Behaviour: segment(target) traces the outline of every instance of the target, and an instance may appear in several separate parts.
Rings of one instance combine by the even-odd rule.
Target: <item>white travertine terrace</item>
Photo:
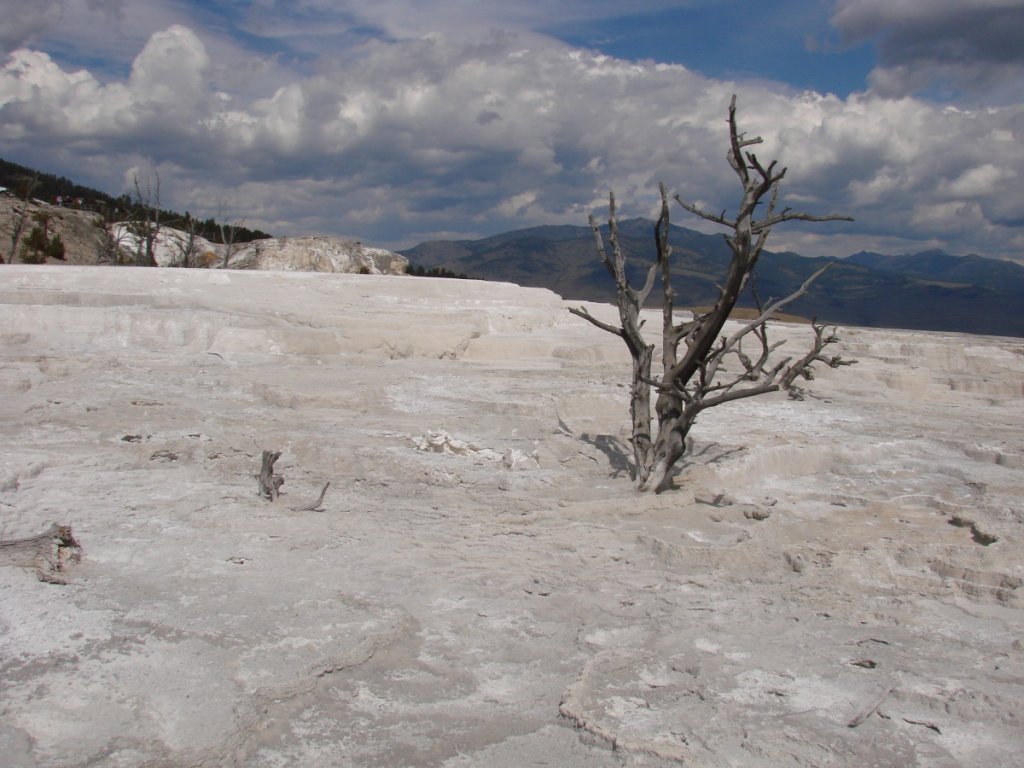
[[[0,751],[8,766],[587,766],[780,766],[785,765],[1018,766],[1024,742],[1024,340],[847,327],[841,347],[858,365],[821,372],[802,403],[777,394],[715,408],[698,422],[691,461],[664,495],[635,496],[628,475],[628,357],[618,340],[567,314],[566,303],[550,292],[501,284],[374,275],[6,266],[0,288],[3,453],[0,459],[2,539],[32,536],[54,522],[71,525],[84,551],[63,585],[40,582],[30,568],[0,563]],[[279,450],[283,497],[271,504],[255,494],[261,449]],[[807,326],[778,325],[796,351],[806,344]],[[321,512],[303,509],[331,481]]]

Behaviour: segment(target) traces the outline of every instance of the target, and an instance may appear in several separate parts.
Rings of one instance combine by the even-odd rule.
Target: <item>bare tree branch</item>
[[[618,336],[623,336],[623,328],[609,324],[599,320],[591,315],[585,307],[575,308],[569,307],[569,312],[582,318],[587,320],[599,328]]]
[[[842,358],[840,355],[828,356],[821,354],[826,347],[839,341],[835,325],[827,337],[824,333],[826,328],[825,324],[818,324],[816,318],[811,322],[815,335],[815,340],[810,351],[790,366],[783,375],[781,383],[783,388],[790,391],[791,397],[798,399],[802,399],[803,392],[793,384],[798,376],[808,380],[814,379],[812,365],[819,362],[833,369],[843,366],[856,364],[858,360]]]
[[[727,219],[724,211],[720,214],[713,214],[706,212],[698,207],[686,202],[677,194],[673,197],[678,203],[682,207],[687,211],[699,217],[711,222],[732,228],[735,226],[735,220]]]
[[[796,220],[814,222],[841,221],[853,221],[852,217],[836,214],[832,214],[821,216],[816,216],[805,213],[785,209],[779,214],[753,223],[752,228],[757,232],[769,230],[777,224],[787,221],[791,221]]]

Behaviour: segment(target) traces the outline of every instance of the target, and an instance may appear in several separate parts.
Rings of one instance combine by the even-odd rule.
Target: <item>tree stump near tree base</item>
[[[281,457],[281,452],[262,450],[261,471],[257,477],[258,483],[258,491],[260,496],[271,501],[276,500],[280,494],[279,489],[284,482],[284,477],[274,473],[274,463]]]
[[[81,546],[73,534],[71,527],[54,523],[44,532],[36,536],[0,542],[0,566],[11,566],[35,568],[39,581],[56,584],[67,584],[67,572],[71,564],[79,562],[81,558]]]

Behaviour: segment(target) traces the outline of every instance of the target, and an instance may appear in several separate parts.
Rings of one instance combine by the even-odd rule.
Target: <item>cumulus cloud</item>
[[[962,96],[977,94],[1020,100],[1020,84],[1024,78],[1024,49],[1019,43],[1024,37],[1024,0],[838,0],[832,22],[846,43],[855,44],[870,40],[878,41],[879,63],[871,76],[872,88],[881,95],[900,96],[932,89],[960,91]]]
[[[210,64],[205,48],[192,31],[184,27],[175,26],[153,35],[135,59],[127,82],[104,85],[86,70],[65,72],[45,53],[24,49],[14,51],[0,75],[0,136],[34,141],[65,142],[90,142],[104,147],[104,151],[116,150],[118,143],[124,141],[146,143],[154,136],[183,139],[194,129],[196,119],[207,110],[211,94],[204,76]]]
[[[464,41],[437,34],[396,41],[369,41],[345,61],[322,60],[316,69],[250,95],[226,87],[219,53],[186,26],[174,25],[149,37],[124,78],[103,82],[87,70],[64,69],[44,53],[21,49],[0,72],[0,155],[74,176],[81,168],[85,181],[116,188],[128,167],[159,171],[166,204],[209,215],[226,203],[229,213],[276,234],[337,232],[395,248],[442,234],[469,237],[540,223],[583,223],[614,188],[625,215],[651,215],[659,179],[686,198],[716,210],[735,205],[736,181],[725,162],[725,116],[730,94],[738,91],[742,126],[766,140],[758,153],[789,165],[786,204],[815,213],[840,212],[856,216],[858,223],[779,232],[772,246],[840,255],[865,247],[892,250],[941,245],[953,250],[1008,254],[1015,246],[1024,200],[1015,182],[1024,171],[1024,108],[1015,106],[975,110],[945,108],[917,99],[858,94],[845,98],[787,91],[771,85],[712,81],[680,66],[626,61],[575,49],[540,36],[498,32]],[[679,210],[676,221],[695,226]]]
[[[203,105],[209,95],[208,79],[211,61],[204,45],[190,29],[182,26],[173,26],[168,29],[154,34],[133,62],[128,86],[134,96],[136,104],[142,109],[151,105],[162,111],[183,113],[191,117],[203,111]]]

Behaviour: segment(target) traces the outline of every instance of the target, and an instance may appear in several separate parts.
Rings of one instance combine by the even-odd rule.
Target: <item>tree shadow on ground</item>
[[[636,476],[631,448],[625,441],[608,434],[576,433],[558,416],[558,432],[578,441],[594,447],[606,456],[612,469],[610,477],[618,478],[624,475],[635,481]],[[672,471],[671,480],[673,487],[677,487],[675,481],[693,467],[716,465],[746,450],[746,446],[728,447],[712,441],[696,450],[692,440],[688,440],[686,456]]]
[[[632,454],[629,446],[620,439],[611,435],[605,434],[575,433],[559,416],[557,419],[559,432],[573,439],[591,446],[595,448],[605,455],[612,469],[610,477],[616,478],[626,475],[631,479],[635,479],[635,472],[632,461]]]
[[[688,451],[690,457],[689,464],[694,465],[698,464],[705,465],[712,465],[717,464],[734,455],[741,453],[746,450],[746,446],[741,446],[728,448],[715,442],[706,444],[700,451],[694,452],[692,445]],[[702,457],[709,457],[702,461],[696,461]],[[709,455],[712,451],[716,451],[713,455]]]
[[[692,439],[687,439],[687,452],[684,457],[673,469],[670,476],[671,487],[678,488],[675,481],[692,468],[698,466],[709,466],[721,463],[730,457],[745,451],[746,446],[727,447],[715,442],[711,442],[696,450]]]

